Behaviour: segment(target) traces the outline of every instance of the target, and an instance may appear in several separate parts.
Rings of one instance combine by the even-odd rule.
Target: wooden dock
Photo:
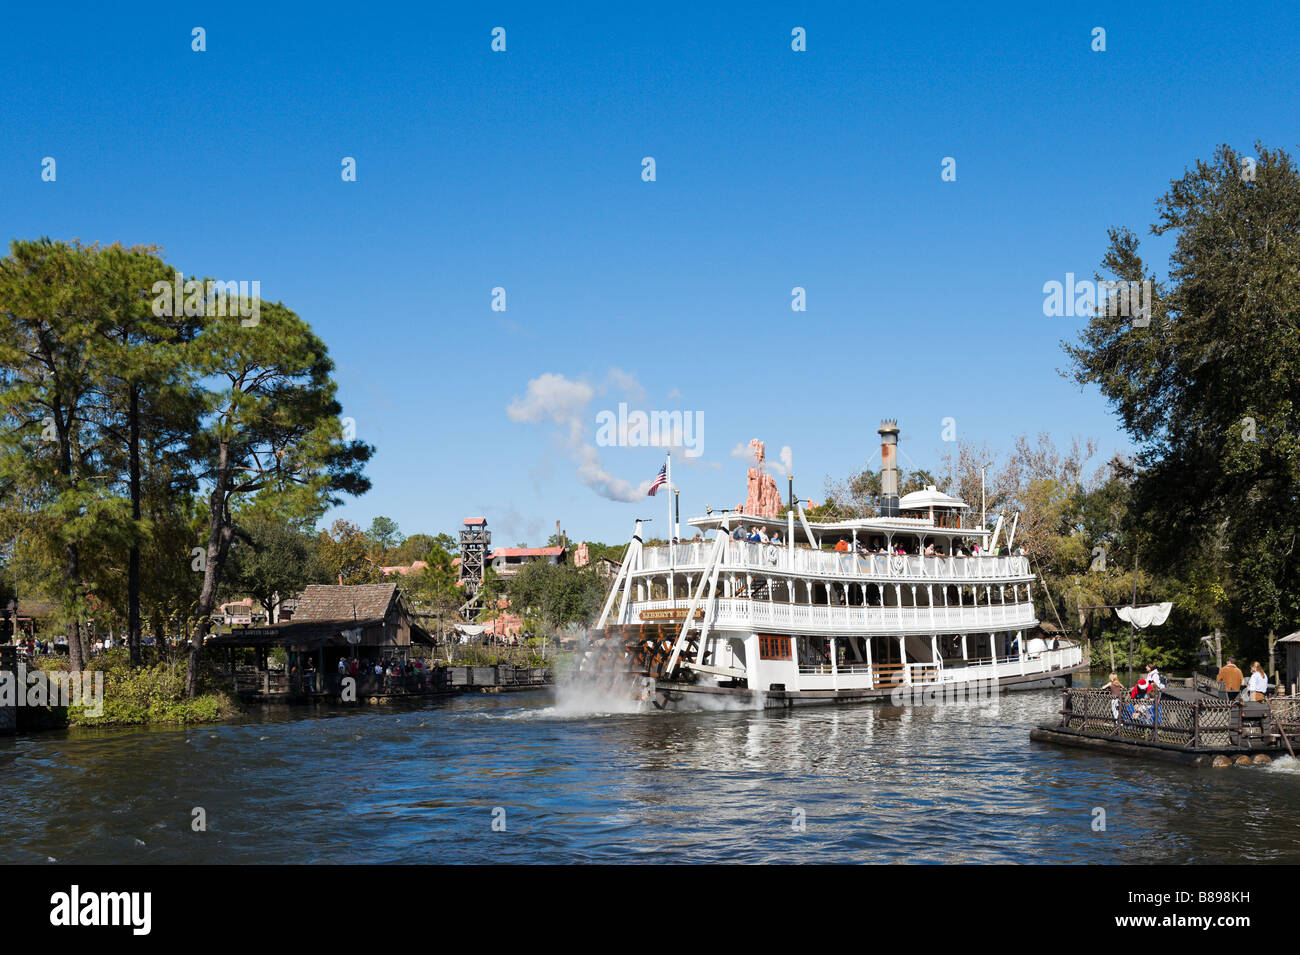
[[[523,667],[507,664],[499,664],[490,666],[455,665],[446,667],[451,686],[462,692],[507,692],[539,688],[553,684],[553,671],[547,667]]]

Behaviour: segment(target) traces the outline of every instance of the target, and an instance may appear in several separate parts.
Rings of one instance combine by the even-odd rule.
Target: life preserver
[[[906,568],[906,562],[904,557],[900,555],[896,555],[892,557],[891,565],[892,569],[895,574],[902,574]]]
[[[777,547],[773,544],[769,543],[764,546],[763,552],[764,556],[768,563],[775,565],[778,559],[778,552]]]

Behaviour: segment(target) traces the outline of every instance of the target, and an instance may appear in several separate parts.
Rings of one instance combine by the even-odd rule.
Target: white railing
[[[971,607],[901,607],[814,605],[733,598],[722,598],[713,602],[715,616],[711,620],[711,628],[750,630],[754,628],[774,629],[778,632],[850,633],[857,632],[965,632],[1004,629],[1027,628],[1035,622],[1033,605],[1027,603]],[[630,603],[630,623],[640,622],[640,612],[675,608],[683,613],[690,601],[680,598],[674,602],[666,599]]]
[[[727,541],[721,562],[724,567],[740,570],[844,578],[954,582],[1032,577],[1027,556],[929,557],[914,555],[861,555],[797,547],[792,550],[785,545]],[[713,542],[694,541],[674,546],[647,547],[642,550],[642,571],[663,571],[671,569],[684,573],[704,570]]]

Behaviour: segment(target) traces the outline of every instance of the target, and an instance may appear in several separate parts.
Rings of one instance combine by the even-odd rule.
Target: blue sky
[[[1128,447],[1100,397],[1061,378],[1060,340],[1077,334],[1081,319],[1044,317],[1042,284],[1096,269],[1112,224],[1145,233],[1167,182],[1220,144],[1297,147],[1300,7],[1257,5],[1010,4],[983,11],[964,5],[744,5],[709,12],[692,5],[284,5],[231,3],[212,5],[140,4],[57,15],[42,7],[12,6],[0,38],[0,235],[159,244],[181,271],[260,282],[264,298],[283,300],[314,326],[336,358],[341,399],[361,438],[375,445],[371,492],[340,510],[360,524],[386,513],[407,532],[454,530],[466,515],[485,513],[499,543],[540,543],[559,518],[574,538],[624,540],[635,516],[662,518],[662,501],[615,501],[593,489],[592,469],[636,486],[654,476],[664,456],[658,448],[600,447],[589,470],[598,412],[618,405],[703,415],[703,454],[690,465],[673,455],[685,515],[743,500],[746,462],[731,452],[753,437],[791,448],[800,493],[819,499],[826,475],[843,476],[877,454],[879,419],[898,417],[905,464],[938,467],[943,417],[955,417],[958,437],[1005,449],[1019,432],[1098,437],[1104,453]],[[1147,238],[1147,252],[1162,269],[1168,243]],[[357,159],[357,182],[341,181],[342,157]],[[205,28],[207,51],[191,51],[191,28]],[[957,181],[941,181],[942,158],[956,158]],[[806,288],[807,311],[791,311],[793,287]],[[806,29],[807,51],[791,51],[792,28]],[[57,160],[56,182],[40,180],[45,156]],[[496,26],[506,28],[506,52],[489,48]],[[656,182],[641,180],[644,156],[655,157]],[[506,312],[490,309],[494,287],[506,289]],[[1106,29],[1106,52],[1090,49],[1095,26]],[[528,394],[540,376],[559,388]]]

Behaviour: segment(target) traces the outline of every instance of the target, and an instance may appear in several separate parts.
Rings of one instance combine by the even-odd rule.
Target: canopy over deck
[[[973,538],[984,539],[992,534],[992,529],[939,527],[927,519],[895,517],[872,517],[830,522],[808,522],[808,527],[816,537],[830,540],[857,535],[860,540],[871,536],[892,537],[902,534],[957,539]],[[771,518],[739,512],[721,512],[687,520],[689,525],[705,531],[718,529],[726,519],[731,529],[741,525],[786,531],[789,518],[784,514]],[[794,523],[794,540],[809,543],[801,522],[796,515]]]

